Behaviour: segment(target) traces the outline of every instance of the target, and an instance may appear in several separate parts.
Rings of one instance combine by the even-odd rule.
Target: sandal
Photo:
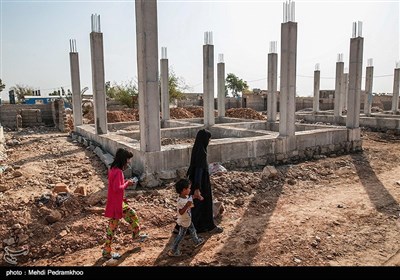
[[[204,244],[205,240],[204,239],[199,237],[196,243],[195,244],[195,248],[199,247],[200,245]]]
[[[223,228],[219,226],[215,226],[215,228],[210,231],[210,233],[217,234],[222,233],[223,232]]]
[[[182,255],[182,252],[178,250],[174,252],[173,250],[169,250],[168,252],[168,256],[173,257],[178,257]]]
[[[145,240],[149,238],[149,235],[146,233],[140,233],[137,238],[136,242],[140,242],[140,243],[145,241]]]
[[[121,258],[121,255],[118,253],[104,253],[102,254],[103,258],[110,259],[117,259]]]

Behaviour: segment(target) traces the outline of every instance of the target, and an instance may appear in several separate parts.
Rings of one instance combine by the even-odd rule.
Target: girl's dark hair
[[[110,168],[116,167],[122,170],[125,165],[129,159],[133,157],[133,154],[125,149],[121,148],[119,148],[116,153],[114,160],[111,164],[111,166]]]
[[[188,188],[190,184],[190,181],[187,179],[180,179],[175,185],[176,192],[179,194],[183,191],[181,190]]]

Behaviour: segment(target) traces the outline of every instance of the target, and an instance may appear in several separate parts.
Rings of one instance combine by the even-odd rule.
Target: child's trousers
[[[139,219],[135,211],[129,205],[124,202],[123,203],[123,217],[125,221],[129,223],[133,232],[132,235],[133,240],[139,236],[140,228]],[[109,256],[111,253],[111,246],[113,238],[118,227],[119,221],[119,219],[111,219],[110,218],[109,223],[107,228],[106,239],[103,249],[103,256]]]

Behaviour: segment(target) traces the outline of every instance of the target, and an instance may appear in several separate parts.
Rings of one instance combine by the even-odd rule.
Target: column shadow
[[[218,257],[219,265],[229,266],[230,265],[242,265],[247,266],[252,264],[253,260],[257,254],[260,243],[269,223],[270,219],[273,214],[282,191],[283,186],[285,182],[284,179],[277,184],[272,184],[267,187],[266,191],[258,194],[253,197],[249,203],[245,213],[240,217],[234,230],[232,230],[230,235],[222,248],[216,253]],[[238,250],[238,246],[243,246],[243,250]],[[282,178],[284,178],[286,172],[282,172]],[[268,207],[259,207],[262,205],[266,205]]]
[[[376,210],[386,215],[396,215],[398,208],[399,204],[396,200],[388,191],[383,184],[379,179],[371,166],[369,160],[364,153],[361,154],[350,154],[361,182]]]

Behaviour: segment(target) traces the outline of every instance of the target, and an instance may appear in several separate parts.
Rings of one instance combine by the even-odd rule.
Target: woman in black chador
[[[191,209],[192,217],[192,221],[198,233],[199,232],[207,232],[211,231],[214,233],[221,233],[223,229],[215,225],[213,217],[213,203],[210,178],[208,170],[207,153],[207,148],[212,134],[207,129],[202,129],[197,133],[191,156],[191,160],[187,175],[192,183],[191,192],[193,196],[194,208]]]

